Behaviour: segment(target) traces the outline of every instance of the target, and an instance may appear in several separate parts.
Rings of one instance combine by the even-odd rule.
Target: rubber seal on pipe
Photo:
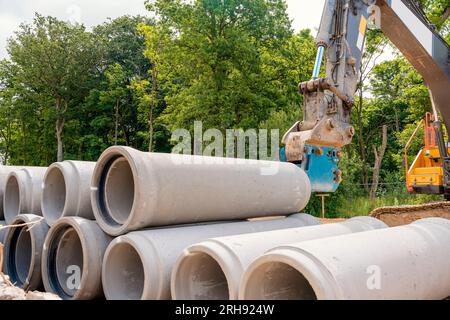
[[[104,152],[99,159],[95,167],[91,184],[91,198],[92,208],[96,221],[103,230],[110,235],[114,236],[118,236],[132,230],[140,229],[142,225],[132,225],[131,223],[136,212],[138,192],[140,183],[137,169],[133,159],[131,152],[136,151],[126,147],[111,147]],[[121,159],[126,160],[132,175],[132,180],[134,185],[133,190],[132,201],[129,201],[131,207],[127,210],[128,217],[126,219],[119,215],[119,219],[115,218],[113,214],[111,214],[107,195],[106,197],[108,177],[115,163]]]
[[[9,275],[12,282],[26,291],[31,290],[38,290],[42,288],[41,263],[41,259],[43,248],[44,240],[49,228],[45,221],[39,216],[28,214],[23,214],[16,217],[11,224],[18,225],[30,223],[35,223],[31,229],[27,226],[15,227],[9,228],[5,236],[4,260],[5,273]]]
[[[57,256],[58,252],[58,248],[64,235],[69,231],[74,229],[69,225],[59,227],[58,230],[53,231],[52,239],[48,244],[48,252],[46,257],[47,263],[47,268],[48,282],[52,289],[52,291],[63,299],[67,300],[73,298],[73,294],[69,293],[60,283],[60,280],[58,276]]]

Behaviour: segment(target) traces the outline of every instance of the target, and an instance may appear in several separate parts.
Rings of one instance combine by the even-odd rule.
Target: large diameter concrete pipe
[[[72,216],[76,216],[92,220],[94,219],[91,203],[90,192],[90,185],[95,166],[95,162],[70,161],[65,161],[52,164],[47,170],[44,178],[43,185],[42,199],[41,203],[42,213],[49,225],[53,225],[60,217]]]
[[[4,221],[0,220],[0,243],[4,243],[5,238],[7,231],[6,225],[6,221]]]
[[[0,220],[4,220],[3,203],[3,199],[4,189],[8,175],[13,171],[18,170],[23,168],[24,167],[12,166],[8,166],[0,165]]]
[[[101,273],[103,256],[106,248],[112,239],[101,230],[95,221],[77,217],[65,217],[59,219],[50,229],[45,241],[43,254],[42,267],[42,275],[44,286],[47,292],[55,293],[65,300],[90,300],[103,297],[103,292],[101,282]]]
[[[102,281],[105,295],[107,299],[118,300],[135,300],[139,299],[148,300],[165,300],[171,298],[170,289],[170,279],[172,268],[181,252],[190,245],[214,237],[296,227],[318,224],[318,220],[310,215],[298,214],[287,218],[258,221],[232,222],[216,224],[207,224],[148,230],[134,232],[118,237],[107,248],[103,264]]]
[[[27,167],[19,170],[13,171],[8,175],[5,186],[3,204],[5,219],[7,223],[11,224],[14,218],[21,213],[31,213],[37,215],[42,215],[41,206],[42,182],[47,168],[41,167]]]
[[[21,214],[12,220],[12,226],[8,229],[5,237],[4,250],[4,272],[9,275],[11,282],[27,291],[38,290],[42,288],[41,265],[41,259],[43,250],[44,240],[49,228],[42,217],[30,214]]]
[[[109,234],[115,236],[131,231],[149,227],[213,221],[241,219],[264,216],[285,215],[300,212],[308,203],[311,192],[309,179],[303,170],[292,164],[278,162],[191,156],[171,154],[145,153],[126,147],[111,147],[103,153],[97,163],[92,182],[92,203],[95,217],[102,229]]]
[[[279,299],[284,300],[293,299],[320,299],[329,300],[340,299],[377,300],[390,300],[394,299],[409,300],[444,299],[450,295],[450,220],[434,218],[417,221],[411,225],[304,242],[280,247],[267,253],[253,262],[243,275],[240,287],[239,298],[249,300]]]
[[[247,267],[257,258],[272,248],[282,245],[322,238],[366,231],[389,227],[378,219],[367,217],[358,217],[339,223],[272,231],[211,239],[195,244],[183,251],[173,269],[171,283],[172,298],[178,300],[238,300],[238,288],[241,277]]]

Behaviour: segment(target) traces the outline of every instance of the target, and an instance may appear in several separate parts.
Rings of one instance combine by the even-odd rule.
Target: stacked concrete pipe
[[[90,196],[90,185],[95,166],[95,162],[70,161],[65,161],[52,164],[47,170],[44,179],[41,206],[43,215],[49,225],[53,225],[59,218],[69,216],[76,216],[92,220],[94,220]]]
[[[113,147],[106,150],[97,162],[92,182],[92,205],[96,219],[102,229],[109,234],[115,236],[147,227],[162,226],[201,222],[243,219],[256,217],[293,214],[301,211],[308,203],[311,192],[310,182],[304,171],[293,164],[287,163],[179,155],[172,154],[145,153],[126,147]]]
[[[55,293],[65,300],[89,300],[103,297],[103,292],[101,282],[101,275],[102,261],[105,250],[112,238],[105,234],[98,226],[96,222],[77,217],[62,217],[51,227],[45,240],[42,264],[42,275],[44,286],[47,292]]]
[[[12,226],[8,229],[5,237],[4,250],[4,272],[9,275],[11,282],[27,291],[32,290],[37,290],[42,288],[41,266],[41,259],[45,237],[49,228],[42,217],[30,214],[21,214],[12,221]]]
[[[378,229],[387,228],[386,224],[376,219],[368,217],[357,217],[341,223],[322,225],[241,235],[212,239],[194,245],[184,250],[174,267],[172,273],[171,288],[172,298],[178,300],[237,300],[240,279],[246,268],[257,258],[272,248],[285,244],[366,231]]]
[[[251,264],[243,275],[238,298],[247,300],[280,299],[321,299],[328,300],[343,299],[376,300],[405,299],[409,300],[444,299],[450,295],[450,220],[437,218],[419,220],[411,225],[310,241],[279,247],[267,253]]]
[[[42,215],[41,210],[41,205],[42,183],[47,168],[41,167],[28,167],[13,171],[8,176],[5,185],[3,203],[4,216],[7,223],[11,224],[16,216],[22,213],[31,213],[37,215]]]
[[[9,174],[13,171],[18,170],[23,168],[24,167],[12,166],[8,166],[0,165],[0,220],[4,220],[3,203],[3,198],[4,190],[7,178]]]
[[[7,231],[6,225],[6,221],[4,221],[0,220],[0,243],[4,243],[4,241]]]
[[[126,299],[133,300],[141,299],[148,300],[163,300],[171,298],[170,287],[170,275],[177,258],[187,246],[214,237],[249,233],[319,224],[318,220],[310,215],[298,214],[287,218],[247,222],[235,222],[175,227],[176,228],[157,229],[133,232],[116,238],[107,248],[103,263],[102,279],[104,292],[107,299],[120,300]]]

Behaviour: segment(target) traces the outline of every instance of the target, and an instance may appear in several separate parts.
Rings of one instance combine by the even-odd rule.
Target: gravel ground
[[[44,293],[36,291],[25,292],[25,291],[19,288],[14,286],[9,280],[7,276],[0,272],[0,300],[60,300],[59,296],[49,293]]]

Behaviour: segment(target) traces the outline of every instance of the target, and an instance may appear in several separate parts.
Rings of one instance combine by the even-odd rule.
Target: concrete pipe
[[[281,245],[346,234],[378,229],[387,228],[386,224],[376,219],[368,217],[358,217],[340,223],[272,231],[212,239],[196,244],[184,250],[173,269],[171,284],[172,298],[178,300],[238,300],[238,288],[241,277],[247,267],[257,258],[269,250]]]
[[[42,264],[42,275],[44,286],[47,292],[55,293],[65,300],[90,300],[103,297],[103,292],[101,282],[101,270],[103,256],[106,248],[112,239],[103,232],[98,226],[96,222],[82,218],[76,217],[65,217],[59,219],[50,229],[45,241]]]
[[[42,183],[47,168],[41,167],[28,167],[13,171],[8,175],[5,186],[3,204],[5,219],[7,223],[11,224],[14,218],[21,213],[30,213],[41,216],[41,205]]]
[[[377,300],[390,300],[394,299],[409,300],[444,299],[450,295],[450,220],[437,218],[431,218],[416,222],[411,225],[323,239],[311,241],[279,247],[265,254],[250,265],[242,277],[239,298],[249,300],[279,299],[284,300],[293,299],[312,299],[329,300],[340,299]]]
[[[304,171],[293,164],[276,162],[191,156],[169,154],[145,153],[126,147],[111,147],[103,153],[97,163],[92,182],[92,203],[95,217],[102,229],[109,234],[115,236],[131,231],[149,227],[224,220],[241,219],[264,216],[285,215],[300,212],[308,203],[311,192],[310,182]]]
[[[3,199],[4,189],[8,175],[13,171],[18,170],[23,168],[25,167],[12,166],[8,166],[0,165],[0,220],[4,220],[3,203]]]
[[[12,225],[17,225],[17,227],[12,227],[8,229],[5,237],[4,250],[4,272],[9,275],[11,282],[27,291],[37,290],[42,289],[41,264],[41,259],[43,250],[44,240],[49,228],[42,217],[30,214],[21,214],[12,221]]]
[[[47,170],[44,179],[41,206],[43,215],[49,225],[53,225],[60,217],[73,216],[77,216],[88,219],[94,220],[90,196],[90,185],[95,166],[95,162],[70,161],[65,161],[52,164]]]
[[[6,221],[1,221],[0,219],[0,243],[4,243],[5,237],[7,232],[7,228],[4,227],[8,224],[6,224]]]
[[[216,224],[207,224],[158,229],[134,232],[118,237],[109,245],[104,257],[102,277],[104,292],[107,299],[118,300],[128,299],[133,300],[141,299],[148,300],[165,300],[171,298],[170,289],[170,277],[173,266],[181,252],[188,246],[212,237],[255,232],[318,224],[318,220],[310,215],[298,214],[287,218],[247,222],[232,222]]]

